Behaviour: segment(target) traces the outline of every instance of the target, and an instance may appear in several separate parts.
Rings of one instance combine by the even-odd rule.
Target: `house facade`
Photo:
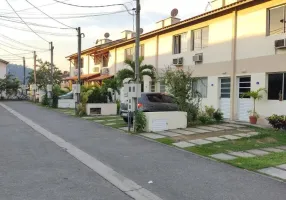
[[[6,73],[7,64],[8,64],[10,63],[4,60],[0,59],[0,79],[3,79],[5,77]]]
[[[242,93],[260,88],[266,88],[267,92],[257,104],[256,108],[261,117],[260,123],[265,123],[265,118],[273,114],[286,114],[286,47],[285,22],[286,0],[217,0],[212,2],[212,11],[181,21],[175,17],[171,17],[158,22],[156,30],[141,35],[141,53],[144,57],[144,63],[153,65],[160,74],[167,67],[179,67],[191,72],[194,77],[200,77],[200,81],[195,88],[202,94],[202,105],[211,105],[222,110],[225,117],[233,120],[248,121],[248,111],[254,107],[251,99],[241,96]],[[125,67],[124,60],[133,56],[135,40],[131,33],[130,38],[124,37],[118,43],[110,42],[102,46],[96,46],[90,49],[96,49],[96,55],[108,54],[108,64],[99,66],[99,73],[104,68],[108,69],[108,74],[112,76]],[[144,77],[144,91],[165,92],[164,82],[153,83],[149,77]],[[84,67],[83,72],[89,74],[97,65],[87,56],[83,50]]]

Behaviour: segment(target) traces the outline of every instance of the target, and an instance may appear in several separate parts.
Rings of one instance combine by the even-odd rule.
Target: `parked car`
[[[69,93],[59,96],[59,99],[73,99],[73,91],[69,92]]]
[[[142,93],[140,98],[138,100],[138,110],[145,112],[155,112],[174,111],[178,111],[178,106],[175,102],[173,97],[165,94],[159,93]],[[120,114],[124,121],[128,123],[128,100],[125,101],[127,102],[121,103],[120,108]],[[130,117],[132,122],[133,118],[132,114],[131,113]]]

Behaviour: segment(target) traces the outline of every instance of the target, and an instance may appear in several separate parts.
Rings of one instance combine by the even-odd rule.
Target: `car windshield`
[[[173,97],[161,94],[148,94],[146,95],[148,99],[150,102],[165,103],[174,103],[174,101]]]

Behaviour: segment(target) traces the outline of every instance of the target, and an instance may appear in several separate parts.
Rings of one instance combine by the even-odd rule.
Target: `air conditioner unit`
[[[109,68],[102,68],[101,70],[101,74],[104,75],[109,75]]]
[[[203,60],[203,54],[197,54],[193,56],[193,61],[196,62],[202,62]]]
[[[173,65],[177,65],[175,66],[179,65],[183,65],[183,57],[179,57],[181,58],[177,58],[173,59]]]
[[[93,70],[94,73],[99,73],[100,71],[99,67],[94,67]]]
[[[78,69],[74,69],[74,75],[77,76],[78,74]],[[81,68],[80,73],[81,75],[83,72]]]
[[[277,49],[286,48],[286,39],[282,39],[278,40],[275,40],[275,48]]]

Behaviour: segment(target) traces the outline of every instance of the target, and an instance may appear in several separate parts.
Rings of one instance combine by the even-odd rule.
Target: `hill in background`
[[[11,74],[18,78],[21,82],[22,83],[23,83],[24,75],[24,71],[23,71],[24,69],[22,65],[12,64],[8,64],[6,69],[6,73],[9,74]],[[33,71],[31,68],[27,68],[26,66],[25,78],[26,76],[26,84],[28,81],[27,77],[28,77],[30,72]]]

